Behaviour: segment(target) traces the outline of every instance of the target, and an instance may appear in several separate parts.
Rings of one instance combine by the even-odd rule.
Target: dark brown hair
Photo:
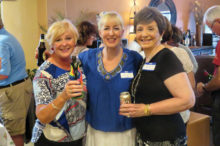
[[[173,30],[172,38],[171,38],[174,43],[180,43],[181,42],[183,38],[183,34],[181,30],[177,27],[173,25],[172,26],[172,32]]]
[[[157,23],[158,29],[161,36],[163,32],[164,32],[166,28],[166,24],[164,18],[164,17],[156,8],[150,7],[146,7],[144,8],[137,13],[134,18],[134,30],[136,33],[136,28],[138,24],[148,24],[154,21]]]
[[[91,23],[88,21],[84,21],[80,23],[77,27],[79,35],[79,37],[77,41],[77,45],[85,45],[85,44],[91,35],[97,35],[97,30],[95,26]]]
[[[164,16],[164,19],[166,23],[166,28],[163,35],[161,43],[164,43],[172,39],[173,31],[172,30],[172,26],[168,19]]]

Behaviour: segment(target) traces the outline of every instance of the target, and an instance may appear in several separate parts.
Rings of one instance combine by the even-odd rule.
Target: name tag
[[[121,78],[134,78],[133,72],[130,72],[127,71],[120,73]]]
[[[156,66],[156,63],[154,62],[150,63],[145,63],[142,69],[142,70],[149,71],[154,71]]]

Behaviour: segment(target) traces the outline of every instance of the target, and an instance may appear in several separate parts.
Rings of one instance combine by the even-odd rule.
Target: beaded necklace
[[[134,100],[133,103],[135,103],[135,96],[137,88],[138,84],[139,86],[140,77],[141,79],[141,74],[143,66],[145,63],[145,59],[144,59],[139,69],[137,74],[134,79],[131,86],[131,96],[132,96]]]

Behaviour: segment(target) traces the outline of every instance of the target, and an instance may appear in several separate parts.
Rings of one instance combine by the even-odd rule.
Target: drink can
[[[120,95],[120,103],[122,104],[126,103],[124,104],[127,104],[131,103],[131,96],[129,92],[121,92]]]

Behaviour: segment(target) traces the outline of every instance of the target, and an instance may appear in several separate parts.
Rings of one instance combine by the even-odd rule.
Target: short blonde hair
[[[110,12],[105,12],[101,15],[99,20],[98,23],[98,30],[101,30],[103,26],[107,21],[111,19],[115,20],[118,24],[121,24],[119,25],[123,28],[121,29],[124,29],[124,23],[122,17],[117,12],[113,11],[108,11]]]
[[[46,35],[46,39],[49,45],[52,47],[52,46],[56,39],[65,33],[65,32],[70,31],[73,35],[75,43],[76,45],[78,37],[78,35],[79,37],[78,32],[76,28],[71,22],[70,20],[66,19],[63,20],[54,22],[49,28],[47,33]]]

